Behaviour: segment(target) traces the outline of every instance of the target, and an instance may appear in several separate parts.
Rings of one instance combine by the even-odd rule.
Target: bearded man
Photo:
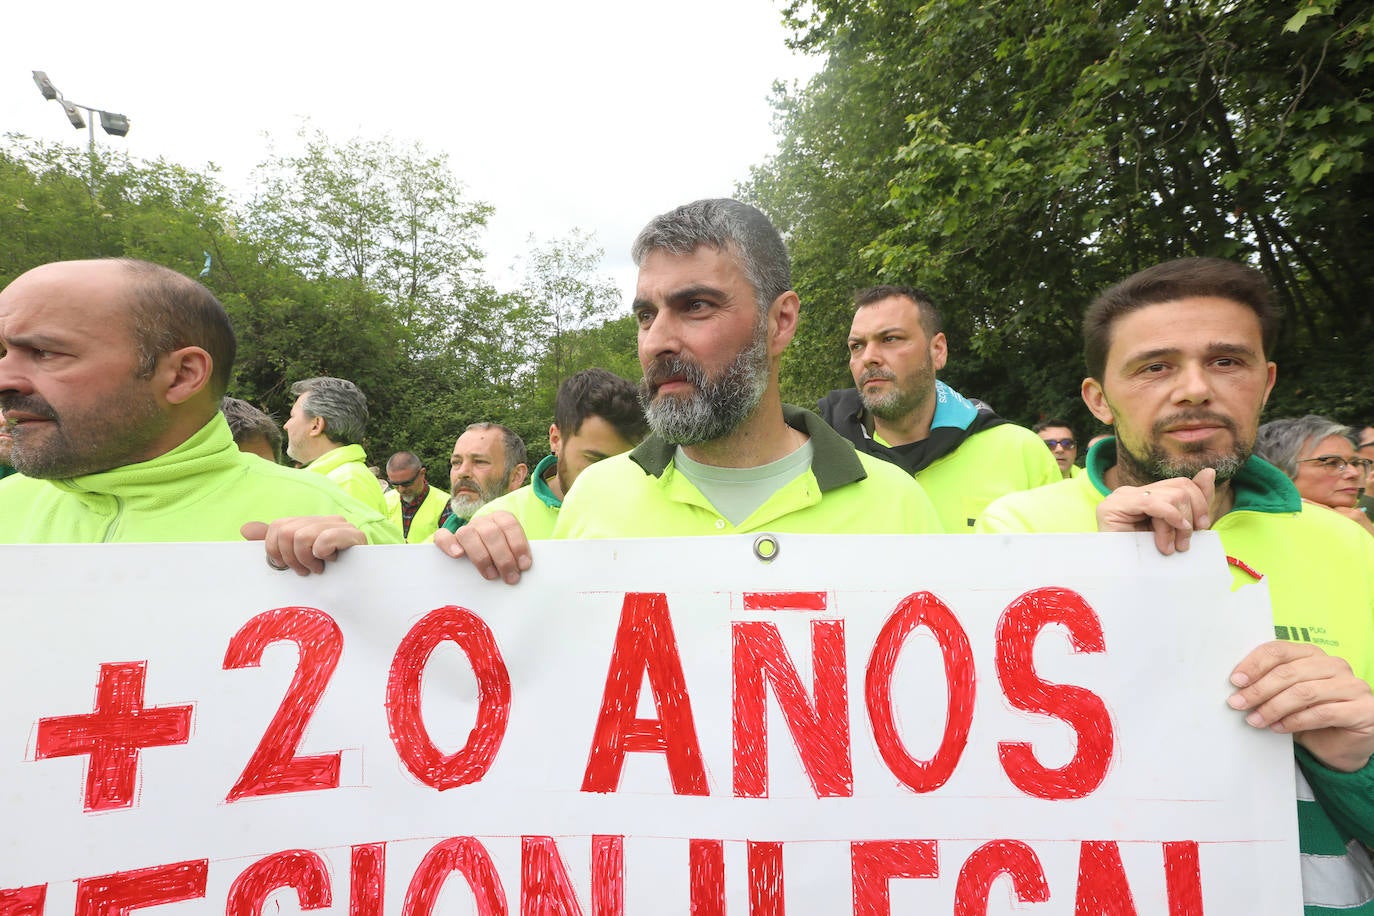
[[[519,435],[503,425],[488,420],[469,425],[455,443],[451,458],[450,472],[451,496],[449,502],[449,514],[438,530],[455,531],[466,523],[484,505],[523,486],[528,475],[527,448]]]
[[[651,220],[631,247],[639,272],[633,311],[638,323],[638,353],[644,376],[639,395],[652,433],[632,451],[595,463],[582,472],[561,507],[553,538],[613,538],[727,534],[763,531],[782,533],[939,533],[942,527],[928,497],[912,476],[891,464],[860,453],[812,412],[782,404],[779,386],[780,360],[795,331],[801,303],[791,285],[789,258],[780,234],[762,212],[737,200],[713,199],[692,202]],[[436,531],[435,543],[452,557],[467,557],[482,576],[514,583],[533,563],[529,542],[517,518],[506,511],[477,516],[455,532]],[[269,538],[295,545],[302,522],[277,527]],[[331,547],[346,537],[358,542],[355,532],[331,533]]]
[[[988,406],[968,399],[936,378],[948,359],[948,345],[939,310],[928,293],[910,286],[883,285],[862,290],[855,296],[855,311],[848,339],[849,364],[856,388],[832,391],[817,404],[820,415],[861,451],[893,463],[915,476],[933,501],[947,533],[970,533],[983,509],[996,498],[1063,479],[1055,460],[1035,434],[996,415]]]
[[[225,309],[207,288],[168,268],[135,259],[53,262],[25,272],[0,292],[0,414],[8,428],[9,462],[19,470],[0,485],[0,543],[64,543],[221,541],[261,535],[266,523],[282,516],[323,515],[354,527],[353,543],[396,543],[400,536],[383,517],[317,476],[284,468],[239,451],[220,407],[231,373],[237,343]],[[320,557],[334,555],[325,545]]]
[[[1275,383],[1279,315],[1264,274],[1243,264],[1210,258],[1188,258],[1146,268],[1100,294],[1088,308],[1082,324],[1087,375],[1080,390],[1087,407],[1115,434],[1089,449],[1085,474],[1038,490],[1008,495],[990,506],[979,523],[979,532],[1018,533],[1150,531],[1162,554],[1187,549],[1195,530],[1216,531],[1237,588],[1262,579],[1268,584],[1277,640],[1254,649],[1230,673],[1235,692],[1227,701],[1250,726],[1293,735],[1297,774],[1299,835],[1305,915],[1374,913],[1374,867],[1363,844],[1374,844],[1374,636],[1374,543],[1359,526],[1324,507],[1305,504],[1288,474],[1252,454],[1260,416]]]

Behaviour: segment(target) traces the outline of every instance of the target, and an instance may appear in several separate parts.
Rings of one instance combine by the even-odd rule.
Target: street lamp
[[[32,71],[34,81],[45,99],[58,101],[73,127],[79,129],[84,127],[88,129],[88,151],[91,163],[91,175],[93,183],[95,160],[94,123],[98,115],[103,130],[110,135],[123,137],[127,135],[130,125],[129,119],[125,115],[96,108],[68,100],[57,89],[44,71]],[[82,111],[86,112],[89,122],[82,116]]]

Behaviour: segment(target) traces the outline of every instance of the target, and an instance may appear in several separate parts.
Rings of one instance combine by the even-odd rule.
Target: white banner
[[[352,916],[452,914],[1002,914],[1297,914],[1300,904],[1291,739],[1250,728],[1225,704],[1231,667],[1273,632],[1263,585],[1233,592],[1218,541],[1207,534],[1185,556],[1159,557],[1146,536],[928,537],[777,537],[775,558],[759,560],[752,537],[536,544],[535,567],[516,588],[488,582],[427,546],[356,548],[317,578],[270,571],[258,545],[105,545],[0,549],[6,628],[0,651],[0,916],[112,916],[155,905],[163,915],[313,911]]]

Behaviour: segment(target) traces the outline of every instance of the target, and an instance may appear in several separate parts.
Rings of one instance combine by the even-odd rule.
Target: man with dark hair
[[[236,446],[242,451],[260,456],[269,461],[276,462],[282,439],[282,432],[270,415],[241,399],[226,396],[222,399],[221,410],[228,424]]]
[[[595,462],[628,451],[645,437],[647,423],[633,384],[604,369],[590,368],[575,374],[562,382],[556,396],[555,419],[549,430],[550,453],[536,465],[530,484],[485,504],[475,515],[482,516],[497,511],[508,511],[520,522],[527,538],[533,540],[551,538],[564,499],[579,475]]]
[[[386,479],[390,487],[385,496],[391,521],[401,529],[407,543],[419,543],[431,538],[434,533],[450,516],[449,494],[430,485],[427,481],[426,467],[414,453],[402,451],[391,455],[386,464]]]
[[[329,484],[238,451],[219,407],[234,354],[234,337],[224,310],[205,287],[164,267],[125,260],[57,262],[25,272],[0,292],[0,408],[12,440],[11,462],[21,473],[0,482],[0,543],[67,543],[117,541],[183,541],[238,540],[245,525],[290,515],[342,516],[359,528],[362,541],[398,542],[385,518],[350,499]]]
[[[984,507],[999,496],[1063,479],[1053,458],[1032,432],[1003,420],[987,406],[965,398],[935,377],[946,364],[948,347],[938,310],[928,293],[910,286],[884,285],[858,291],[848,340],[849,364],[856,388],[832,391],[819,401],[818,413],[859,450],[892,463],[913,474],[933,501],[947,533],[969,533]]]
[[[377,477],[368,470],[366,454],[361,444],[368,418],[366,397],[352,381],[330,377],[316,377],[296,382],[290,389],[296,399],[284,427],[287,438],[287,454],[304,466],[305,470],[326,476],[354,498],[384,515],[388,515],[388,507]]]
[[[1252,725],[1295,736],[1304,891],[1309,916],[1334,912],[1374,912],[1374,866],[1360,843],[1374,843],[1374,698],[1368,682],[1374,677],[1374,541],[1358,527],[1321,507],[1305,505],[1288,475],[1252,454],[1260,413],[1274,384],[1277,369],[1267,356],[1276,336],[1276,315],[1262,273],[1238,263],[1198,258],[1160,264],[1131,277],[1094,300],[1084,319],[1085,354],[1091,374],[1081,391],[1093,415],[1114,428],[1115,435],[1089,451],[1086,474],[1042,489],[1008,495],[990,506],[978,524],[981,532],[1153,531],[1156,545],[1166,555],[1187,548],[1193,531],[1214,528],[1231,560],[1230,570],[1237,587],[1263,578],[1268,585],[1278,640],[1252,651],[1230,674],[1237,691],[1228,701]]]
[[[1048,447],[1058,466],[1063,478],[1070,478],[1082,472],[1075,463],[1078,452],[1077,443],[1072,429],[1066,421],[1058,418],[1048,418],[1034,425],[1033,430]]]
[[[523,486],[528,475],[527,449],[519,435],[503,425],[488,421],[471,423],[456,441],[451,458],[450,477],[452,495],[449,501],[450,514],[437,531],[454,532],[467,523],[481,507],[492,501]]]

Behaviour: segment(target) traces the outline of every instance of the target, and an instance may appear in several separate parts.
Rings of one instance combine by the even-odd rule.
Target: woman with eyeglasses
[[[1373,536],[1374,524],[1358,506],[1373,461],[1356,455],[1356,443],[1351,429],[1322,416],[1309,415],[1300,418],[1276,420],[1262,425],[1259,429],[1255,445],[1255,453],[1288,474],[1304,500],[1331,508],[1361,524]]]

